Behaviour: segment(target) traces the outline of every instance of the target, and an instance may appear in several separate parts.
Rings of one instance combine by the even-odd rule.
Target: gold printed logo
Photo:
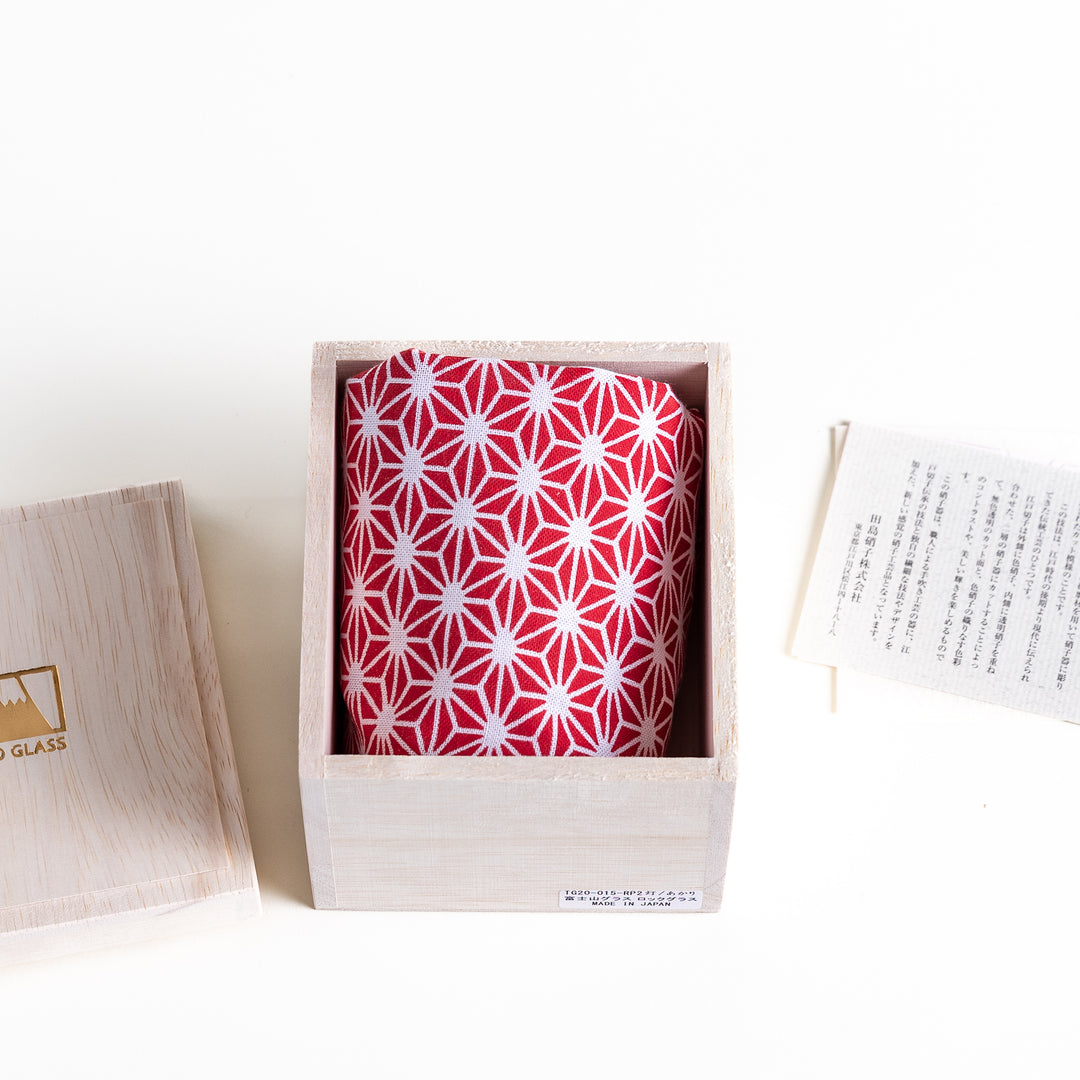
[[[6,751],[0,747],[0,761],[8,754],[14,757],[32,756],[37,753],[66,749],[66,725],[58,670],[55,665],[0,674],[0,743],[19,742]]]

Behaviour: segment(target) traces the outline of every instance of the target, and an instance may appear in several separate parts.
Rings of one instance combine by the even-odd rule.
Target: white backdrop
[[[191,504],[265,904],[263,920],[228,930],[0,971],[3,1076],[433,1075],[830,1077],[1075,1076],[1079,1054],[1080,728],[980,707],[955,715],[931,694],[910,710],[888,709],[892,687],[875,683],[831,713],[828,675],[785,654],[828,468],[828,426],[845,418],[931,427],[1070,429],[1080,400],[1080,178],[1078,33],[1070,4],[925,3],[368,2],[39,3],[8,6],[0,38],[0,505],[181,475]],[[309,355],[316,338],[727,339],[736,360],[741,772],[724,910],[716,917],[342,914],[311,910],[297,789],[295,738]]]

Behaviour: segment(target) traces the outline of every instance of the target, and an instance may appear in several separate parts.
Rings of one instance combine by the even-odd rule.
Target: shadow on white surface
[[[299,684],[299,641],[302,588],[304,501],[284,498],[225,505],[194,502],[192,517],[226,702],[263,899],[276,894],[310,906],[311,898],[299,798],[297,741]]]

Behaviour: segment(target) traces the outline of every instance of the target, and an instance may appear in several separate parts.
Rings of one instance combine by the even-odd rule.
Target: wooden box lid
[[[194,542],[181,484],[173,481],[0,511],[0,823],[0,963],[130,941],[259,911],[258,889]]]

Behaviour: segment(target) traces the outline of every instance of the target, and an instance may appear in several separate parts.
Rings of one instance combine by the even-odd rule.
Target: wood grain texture
[[[404,910],[558,910],[560,889],[635,888],[702,889],[705,911],[719,908],[731,826],[736,770],[734,567],[730,354],[724,345],[667,343],[386,341],[319,343],[314,349],[307,505],[299,744],[302,799],[315,906]],[[667,758],[481,758],[342,755],[333,753],[341,706],[336,689],[338,457],[336,436],[341,389],[346,379],[408,346],[449,354],[604,367],[670,383],[684,402],[704,412],[708,428],[704,536],[695,592],[697,630],[693,630]]]
[[[0,526],[0,667],[5,671],[55,664],[63,694],[66,729],[63,741],[25,735],[0,744],[0,818],[7,826],[0,834],[0,911],[40,901],[224,867],[227,861],[168,529],[161,500],[151,500]]]
[[[170,665],[187,673],[183,697],[188,750],[198,748],[199,769],[189,770],[181,752],[161,772],[149,754],[146,773],[155,788],[166,784],[165,773],[174,778],[188,803],[169,805],[149,863],[113,857],[108,837],[98,835],[87,820],[79,819],[90,853],[78,891],[0,909],[0,961],[23,960],[148,937],[257,913],[260,902],[192,532],[180,482],[172,481],[0,511],[0,527],[48,528],[51,535],[62,536],[78,521],[104,523],[130,517],[144,520],[155,536],[151,549],[169,568],[165,587],[136,561],[119,573],[139,578],[154,627],[142,627],[152,641],[150,667],[164,662],[161,626],[169,623]],[[110,723],[80,691],[72,693],[71,739],[82,738],[100,754],[117,742],[99,731]],[[151,709],[174,715],[177,697],[167,682],[148,672],[142,692]],[[102,683],[108,685],[117,669],[117,650],[97,651]],[[127,701],[120,729],[138,727],[148,704]],[[38,757],[76,768],[75,742],[67,751]],[[176,848],[164,835],[170,831],[191,832],[199,841],[197,853],[191,850],[191,836]],[[123,624],[136,616],[132,602],[115,610],[111,622]],[[115,544],[115,532],[95,529],[96,543]],[[104,633],[100,625],[89,628],[84,653],[93,654],[92,635]],[[107,784],[116,762],[97,760]],[[213,843],[206,845],[206,822],[212,822]],[[135,812],[116,791],[110,792],[125,809]],[[129,750],[141,746],[139,737],[126,744]],[[101,616],[101,601],[94,605],[94,616]],[[120,603],[112,596],[105,606]],[[5,759],[0,766],[19,764]]]

